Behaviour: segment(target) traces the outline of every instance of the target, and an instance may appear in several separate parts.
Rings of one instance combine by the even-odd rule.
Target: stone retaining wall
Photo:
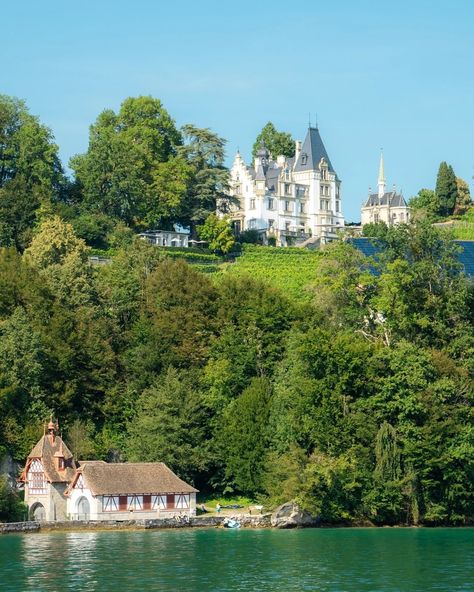
[[[168,529],[198,527],[204,528],[223,527],[223,523],[226,518],[233,518],[239,521],[242,527],[249,528],[265,528],[270,527],[270,514],[258,515],[223,515],[200,516],[180,519],[170,518],[165,518],[149,520],[97,521],[79,521],[33,522],[11,523],[0,524],[0,533],[43,531],[84,530],[113,530],[136,529]]]
[[[14,533],[31,532],[40,531],[40,525],[38,522],[28,521],[30,522],[6,523],[0,523],[0,534]]]

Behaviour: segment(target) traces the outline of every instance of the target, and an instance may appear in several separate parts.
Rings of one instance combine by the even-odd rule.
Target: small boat
[[[241,525],[239,521],[231,518],[226,518],[223,523],[223,525],[225,528],[236,529],[241,527]]]

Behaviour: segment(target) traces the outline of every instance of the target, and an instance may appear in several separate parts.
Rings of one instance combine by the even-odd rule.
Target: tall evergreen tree
[[[439,214],[443,216],[448,216],[453,213],[457,200],[457,187],[456,178],[452,166],[443,161],[440,165],[437,178],[436,189],[435,191],[439,201]]]

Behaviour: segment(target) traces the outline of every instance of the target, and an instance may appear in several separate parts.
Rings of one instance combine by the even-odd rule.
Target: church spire
[[[380,162],[379,168],[378,187],[378,195],[379,199],[382,198],[385,193],[385,188],[386,184],[385,180],[384,165],[383,152],[381,149]]]

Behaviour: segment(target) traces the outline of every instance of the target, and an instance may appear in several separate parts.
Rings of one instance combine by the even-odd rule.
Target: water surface
[[[122,592],[149,591],[266,591],[379,592],[474,591],[474,529],[321,529],[286,531],[251,530],[189,529],[176,531],[75,532],[0,536],[0,590],[4,592],[81,590]]]

